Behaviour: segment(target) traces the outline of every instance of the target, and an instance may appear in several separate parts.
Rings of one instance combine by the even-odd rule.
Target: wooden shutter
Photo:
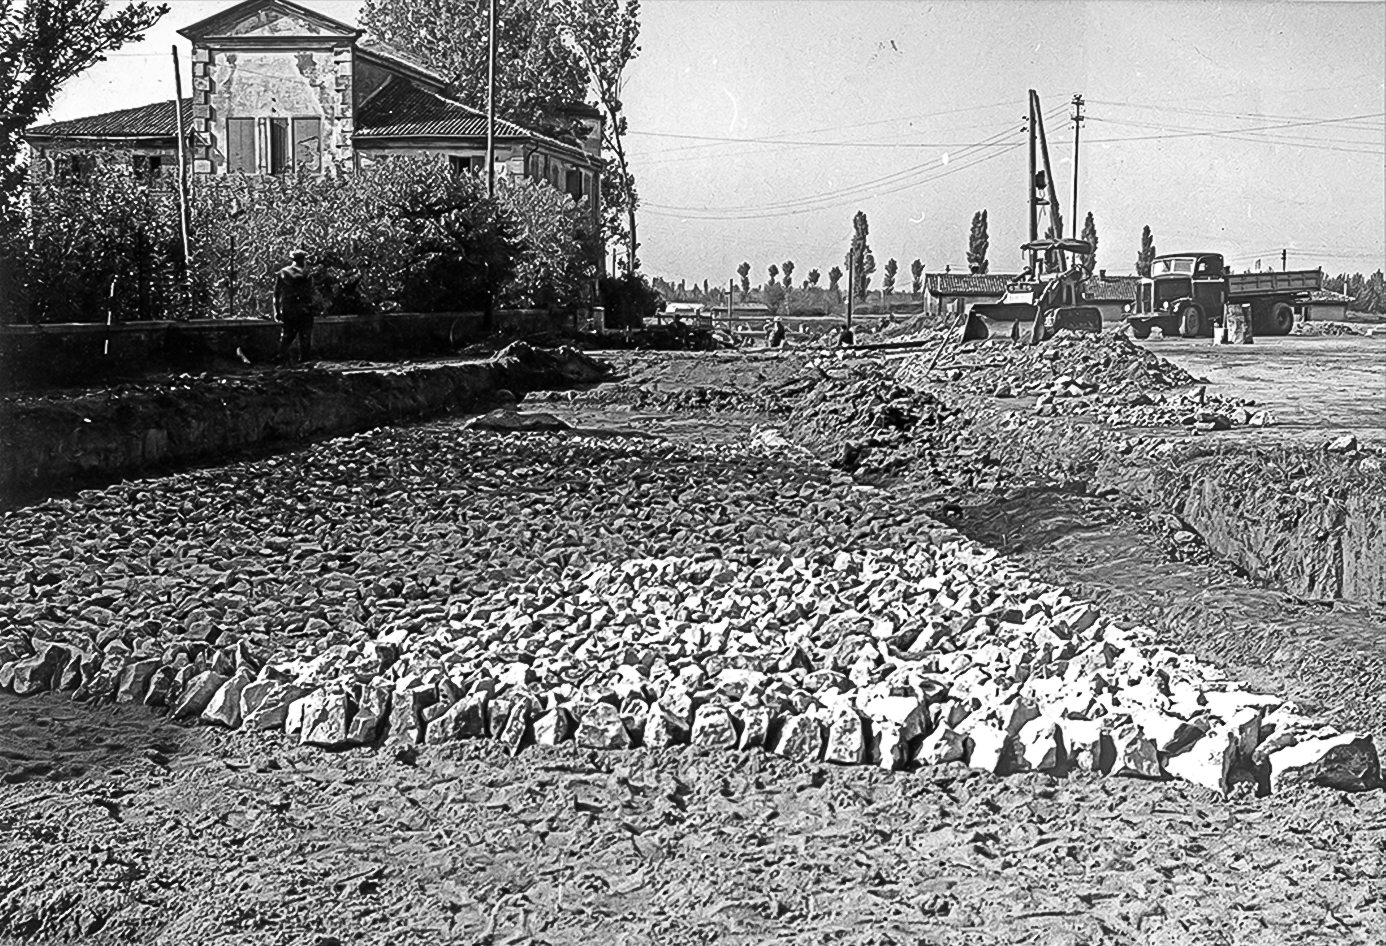
[[[318,172],[321,168],[321,120],[315,116],[310,118],[293,118],[294,169],[301,171]]]
[[[226,147],[228,173],[241,172],[249,174],[256,173],[255,118],[234,118],[227,118]]]
[[[269,123],[269,170],[271,174],[283,173],[288,167],[290,157],[289,146],[289,124],[287,119],[279,118],[270,118]]]

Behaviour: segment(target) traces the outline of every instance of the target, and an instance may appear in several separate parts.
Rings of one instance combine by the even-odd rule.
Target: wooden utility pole
[[[1282,248],[1282,272],[1287,271],[1287,249]]]
[[[735,288],[736,284],[735,279],[729,279],[729,285],[727,315],[727,331],[732,333]]]
[[[848,285],[847,304],[846,312],[847,328],[850,331],[853,325],[854,274],[856,268],[857,250],[854,248],[849,251]]]
[[[1078,210],[1079,155],[1079,130],[1084,119],[1082,112],[1084,101],[1081,93],[1075,93],[1072,102],[1074,109],[1073,119],[1075,127],[1075,138],[1073,163],[1074,167],[1072,206],[1073,213],[1072,220],[1073,234],[1075,238],[1079,237]]]
[[[1029,176],[1027,182],[1028,230],[1028,243],[1034,243],[1038,238],[1038,224],[1036,191],[1038,190],[1035,121],[1036,117],[1035,94],[1031,89],[1029,101],[1029,114],[1027,124],[1028,138]],[[1033,276],[1039,276],[1036,261],[1036,251],[1032,249],[1029,253],[1029,268]]]
[[[497,0],[488,0],[488,51],[487,84],[486,156],[488,197],[495,197],[495,104],[497,43],[496,36]]]
[[[175,135],[177,147],[178,175],[177,193],[179,208],[183,273],[185,284],[190,280],[190,221],[188,204],[186,154],[182,109],[182,89],[177,45],[172,45],[175,85]]]

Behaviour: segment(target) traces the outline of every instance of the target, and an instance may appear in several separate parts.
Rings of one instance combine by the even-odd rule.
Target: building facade
[[[345,174],[395,155],[434,155],[447,159],[456,170],[484,170],[486,147],[486,115],[452,98],[448,80],[402,52],[364,37],[359,29],[286,0],[247,0],[179,31],[192,44],[191,87],[182,104],[182,129],[192,175]],[[85,174],[100,164],[120,163],[156,180],[177,174],[176,103],[164,102],[36,127],[26,132],[34,181]],[[568,111],[582,134],[561,140],[498,118],[494,132],[497,176],[543,180],[591,207],[594,222],[599,220],[602,122],[597,110],[579,103]]]

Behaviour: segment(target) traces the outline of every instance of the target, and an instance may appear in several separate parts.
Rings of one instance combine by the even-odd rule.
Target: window
[[[453,173],[474,173],[484,170],[485,159],[481,156],[468,156],[450,155],[448,159],[450,168]]]
[[[226,149],[228,173],[240,173],[253,174],[257,172],[255,119],[246,117],[227,118],[227,134]]]
[[[162,175],[163,157],[156,155],[138,155],[132,155],[132,170],[135,177],[141,181],[152,182]]]
[[[583,180],[583,175],[581,171],[577,169],[571,169],[566,172],[566,193],[576,201],[580,201],[584,195]]]
[[[80,181],[87,178],[93,174],[96,168],[96,160],[93,155],[76,153],[59,156],[55,162],[55,178],[60,182]]]

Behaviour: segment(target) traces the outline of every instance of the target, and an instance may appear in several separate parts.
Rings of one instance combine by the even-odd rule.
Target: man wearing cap
[[[286,360],[289,348],[296,337],[299,341],[300,363],[311,363],[311,338],[316,301],[310,273],[307,268],[307,253],[301,248],[291,251],[292,263],[277,272],[274,293],[274,317],[284,325],[276,363]]]

